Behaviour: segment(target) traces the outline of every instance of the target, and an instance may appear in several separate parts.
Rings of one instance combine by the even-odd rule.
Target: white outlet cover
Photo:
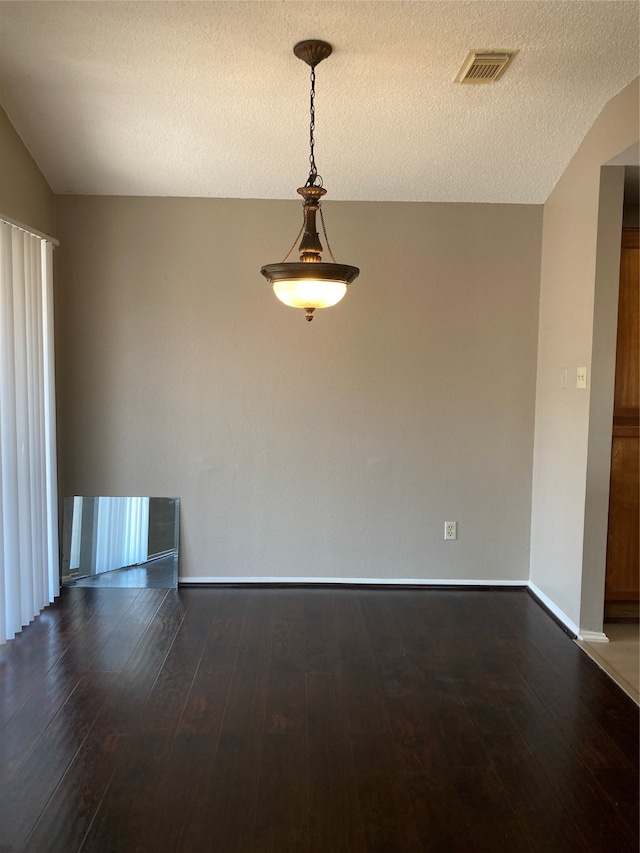
[[[457,522],[453,521],[449,521],[445,522],[444,529],[444,540],[457,540]]]
[[[579,389],[587,389],[587,366],[583,367],[577,367],[577,376],[576,387]]]

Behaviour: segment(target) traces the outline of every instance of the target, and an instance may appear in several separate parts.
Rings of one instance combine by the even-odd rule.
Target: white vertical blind
[[[124,498],[98,497],[95,574],[146,562],[148,554],[149,502],[149,497],[130,497]]]
[[[72,525],[70,553],[68,571],[76,573],[80,566],[80,555],[81,541],[82,519],[83,497],[79,496],[73,496]]]
[[[11,639],[59,594],[58,537],[53,328],[52,243],[0,220],[0,642]]]

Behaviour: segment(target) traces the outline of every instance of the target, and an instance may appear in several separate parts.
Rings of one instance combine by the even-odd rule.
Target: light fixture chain
[[[321,202],[318,205],[322,227],[327,249],[331,257],[334,264],[337,263],[333,254],[329,241],[324,220]]]
[[[310,102],[310,130],[309,134],[310,144],[310,171],[306,186],[322,186],[322,179],[318,174],[315,159],[315,140],[314,136],[315,126],[315,67],[312,65],[310,79],[311,79]]]
[[[285,257],[281,263],[286,263],[293,251],[296,247],[305,227],[305,218],[303,212],[303,223],[290,249]]]

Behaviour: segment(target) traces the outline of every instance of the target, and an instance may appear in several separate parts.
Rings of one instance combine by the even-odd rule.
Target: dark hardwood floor
[[[66,587],[60,599],[0,652],[0,851],[131,853],[138,851],[329,853],[344,851],[567,851],[638,851],[638,708],[563,632],[524,590],[489,591],[392,589],[260,588],[107,589]]]

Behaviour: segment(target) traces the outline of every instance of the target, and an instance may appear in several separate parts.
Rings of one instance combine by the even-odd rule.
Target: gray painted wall
[[[622,203],[621,167],[606,184],[601,206],[601,167],[638,140],[638,79],[608,103],[594,124],[545,205],[543,229],[531,535],[531,581],[580,630],[600,632],[604,583],[602,510],[608,491],[608,464],[611,437],[603,432],[602,423],[612,415],[613,385],[610,355],[616,339],[611,337],[611,316],[617,301]],[[587,390],[576,390],[576,369],[587,365],[590,378]],[[561,378],[564,367],[568,368],[569,388],[562,389]],[[585,527],[585,512],[598,531]],[[598,269],[607,271],[605,278],[599,277]]]
[[[54,236],[54,196],[41,172],[9,120],[4,110],[0,107],[0,213],[30,227]]]
[[[343,302],[306,323],[303,312],[281,306],[258,271],[262,264],[282,258],[299,228],[300,206],[297,202],[197,199],[57,197],[61,249],[56,254],[61,487],[64,494],[163,494],[181,496],[181,563],[183,577],[265,577],[494,580],[527,582],[529,567],[529,535],[540,247],[542,209],[538,206],[327,202],[324,212],[337,259],[361,265],[362,272]],[[459,540],[443,542],[444,520],[459,522]]]

